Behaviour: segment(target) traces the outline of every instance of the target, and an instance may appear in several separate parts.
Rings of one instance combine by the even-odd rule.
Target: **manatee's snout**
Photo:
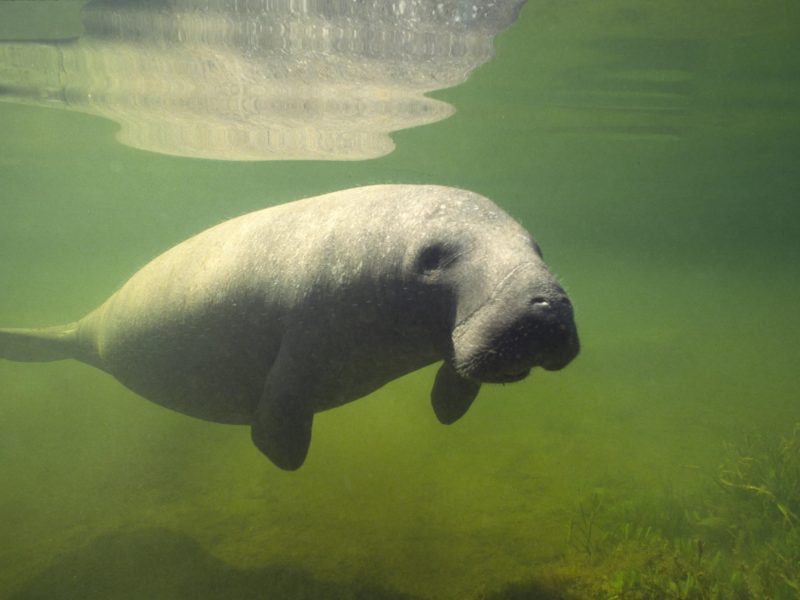
[[[520,349],[523,355],[525,354],[524,338],[530,338],[528,345],[533,351],[534,366],[538,365],[548,370],[559,370],[571,362],[579,353],[579,343],[572,304],[564,293],[555,297],[549,298],[537,295],[531,301],[531,315],[518,324],[519,330],[523,332],[519,338],[523,343]]]
[[[464,377],[491,383],[508,383],[526,378],[532,368],[538,366],[550,371],[562,369],[576,357],[580,347],[572,304],[564,291],[544,267],[533,264],[517,268],[499,285],[487,303],[457,327],[453,333],[454,355],[454,367]]]

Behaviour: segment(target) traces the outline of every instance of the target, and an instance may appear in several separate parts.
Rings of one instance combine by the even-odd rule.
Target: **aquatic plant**
[[[740,444],[725,444],[723,460],[700,496],[680,496],[669,486],[658,495],[621,508],[607,501],[609,492],[597,489],[577,503],[570,518],[566,553],[562,560],[549,566],[549,581],[561,583],[547,588],[547,595],[522,595],[523,586],[518,586],[497,598],[599,598],[621,600],[787,600],[800,598],[800,423],[788,437],[772,440],[759,436],[748,436]],[[543,574],[538,572],[536,581],[542,581]],[[531,590],[542,590],[531,582]]]
[[[791,435],[775,443],[760,437],[749,436],[740,446],[726,445],[727,457],[720,467],[717,482],[724,495],[710,510],[712,517],[726,524],[733,543],[733,556],[742,571],[741,582],[755,597],[796,598],[800,593],[800,486],[800,423],[794,427]]]
[[[743,519],[743,523],[774,527],[781,521],[784,527],[793,528],[800,524],[800,443],[800,423],[789,438],[782,439],[775,445],[766,444],[760,439],[748,439],[745,445],[738,447],[727,444],[728,458],[722,466],[717,480],[721,487],[732,496],[732,501],[725,505]]]
[[[577,549],[586,553],[590,559],[596,554],[599,545],[608,535],[599,529],[598,518],[603,508],[603,498],[601,489],[595,489],[586,497],[579,502],[575,517],[570,521],[568,538],[568,542]]]

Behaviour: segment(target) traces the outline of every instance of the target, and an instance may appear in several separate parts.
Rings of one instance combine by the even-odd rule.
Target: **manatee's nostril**
[[[545,309],[551,306],[549,301],[542,297],[536,297],[532,299],[531,304],[534,308],[538,308]]]

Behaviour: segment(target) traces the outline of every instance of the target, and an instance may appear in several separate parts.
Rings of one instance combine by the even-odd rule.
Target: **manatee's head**
[[[483,303],[457,322],[452,332],[452,364],[458,374],[465,378],[491,383],[503,383],[517,381],[526,377],[534,366],[549,370],[559,370],[571,362],[579,353],[579,342],[571,303],[563,289],[540,260],[521,263],[504,274]]]
[[[415,269],[447,299],[443,321],[447,322],[447,342],[443,354],[460,377],[477,382],[504,383],[522,380],[536,367],[557,371],[570,363],[579,353],[579,342],[571,302],[544,262],[538,245],[523,228],[492,204],[496,212],[485,222],[466,222],[451,230],[440,229],[421,245],[416,254]]]

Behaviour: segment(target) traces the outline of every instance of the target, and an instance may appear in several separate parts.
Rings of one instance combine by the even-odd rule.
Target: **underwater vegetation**
[[[725,444],[724,459],[700,495],[681,497],[670,487],[658,496],[630,507],[606,489],[595,489],[575,505],[568,529],[568,549],[560,562],[537,571],[531,581],[514,584],[499,592],[482,596],[482,600],[567,600],[585,598],[637,600],[794,599],[800,596],[800,423],[789,436],[775,440],[755,435],[745,437],[739,444]]]

